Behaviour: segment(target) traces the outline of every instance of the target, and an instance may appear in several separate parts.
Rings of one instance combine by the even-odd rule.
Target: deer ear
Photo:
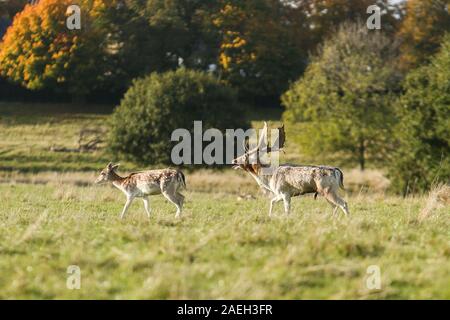
[[[112,170],[116,170],[120,165],[121,164],[117,164],[113,165],[110,169]]]
[[[284,122],[281,127],[278,128],[279,134],[279,149],[283,149],[284,148],[286,136]]]
[[[112,167],[112,162],[109,162],[107,166],[108,169],[111,169]]]

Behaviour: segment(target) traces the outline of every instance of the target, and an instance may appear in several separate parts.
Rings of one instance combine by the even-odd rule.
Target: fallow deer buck
[[[272,216],[272,212],[274,203],[283,200],[286,215],[290,213],[290,206],[291,198],[297,196],[312,193],[321,195],[330,203],[333,208],[333,214],[339,207],[347,215],[349,214],[348,205],[338,194],[339,188],[344,188],[343,183],[343,173],[339,168],[326,166],[302,165],[297,165],[285,164],[276,167],[269,172],[266,172],[270,165],[266,163],[262,163],[259,154],[262,153],[278,152],[284,147],[285,137],[284,125],[278,129],[278,146],[272,147],[264,146],[267,138],[267,123],[265,123],[257,146],[249,151],[248,144],[243,146],[245,151],[243,155],[233,160],[232,164],[234,169],[242,169],[250,174],[256,181],[260,187],[270,191],[273,195],[270,203],[269,216]]]
[[[127,200],[120,216],[123,219],[134,198],[142,198],[145,210],[150,219],[150,210],[148,196],[153,195],[161,194],[177,207],[176,218],[180,217],[184,201],[184,197],[179,191],[186,188],[185,177],[181,171],[174,169],[149,170],[130,174],[126,177],[119,176],[116,172],[119,164],[114,165],[110,162],[101,172],[95,182],[97,184],[110,182],[118,189],[125,193]]]

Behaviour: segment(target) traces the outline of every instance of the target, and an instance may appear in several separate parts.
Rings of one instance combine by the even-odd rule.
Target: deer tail
[[[339,185],[339,187],[343,189],[344,190],[345,190],[344,185],[344,180],[343,173],[339,168],[335,168],[335,175],[338,181]]]
[[[185,175],[180,171],[178,171],[177,174],[177,179],[180,184],[181,184],[184,189],[186,189],[186,182]]]

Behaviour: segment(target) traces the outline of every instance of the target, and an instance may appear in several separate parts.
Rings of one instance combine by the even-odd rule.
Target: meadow
[[[52,146],[75,147],[79,130],[88,127],[106,127],[109,109],[98,107],[72,113],[70,107],[35,105],[35,110],[23,105],[1,103],[0,111],[0,298],[89,299],[382,299],[450,299],[450,209],[448,188],[436,193],[401,198],[386,192],[388,181],[378,169],[361,173],[351,168],[343,168],[348,190],[346,196],[351,212],[351,217],[333,216],[329,205],[320,197],[316,200],[308,196],[295,199],[292,204],[292,215],[285,217],[280,203],[276,207],[276,217],[268,218],[269,199],[259,191],[255,183],[241,172],[230,169],[187,171],[186,205],[182,219],[174,219],[175,208],[160,196],[151,197],[152,217],[147,219],[140,201],[134,203],[124,220],[117,219],[125,200],[121,193],[110,186],[95,186],[91,182],[110,159],[102,150],[84,153],[52,151]],[[66,287],[69,265],[77,265],[81,271],[81,289],[72,291]],[[374,265],[380,267],[381,289],[371,289],[367,287],[368,267]],[[120,173],[136,169],[134,165],[124,162]]]

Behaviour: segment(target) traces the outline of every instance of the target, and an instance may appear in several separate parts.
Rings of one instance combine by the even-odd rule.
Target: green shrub
[[[215,77],[202,72],[189,70],[181,68],[176,71],[172,71],[162,74],[154,73],[142,79],[135,80],[116,109],[112,116],[109,144],[110,151],[118,158],[128,160],[140,164],[171,164],[170,158],[172,147],[178,142],[171,142],[171,133],[178,128],[185,128],[192,133],[194,120],[199,120],[203,121],[203,131],[209,128],[216,128],[220,130],[238,127],[247,127],[247,123],[238,108],[236,94],[234,90],[221,84]]]
[[[401,120],[395,130],[398,142],[398,146],[394,154],[393,160],[389,166],[389,176],[392,182],[392,187],[398,192],[409,193],[429,190],[432,185],[440,182],[449,183],[450,179],[450,66],[450,33],[442,43],[441,51],[434,57],[429,65],[420,68],[410,73],[404,83],[404,93],[399,100],[398,112]]]

